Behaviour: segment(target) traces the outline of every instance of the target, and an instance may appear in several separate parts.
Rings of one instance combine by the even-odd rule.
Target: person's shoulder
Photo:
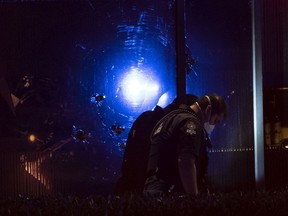
[[[179,108],[178,110],[177,108],[177,113],[176,113],[178,116],[185,117],[197,118],[197,114],[189,107],[191,106],[183,105],[182,107],[182,104]]]
[[[190,109],[179,109],[179,111],[175,117],[175,120],[179,122],[188,121],[194,122],[198,125],[201,125],[201,121],[200,120],[197,116],[197,115],[193,110],[189,108]]]
[[[156,107],[154,107],[156,108],[152,110],[148,110],[142,113],[137,117],[136,121],[140,121],[152,119],[152,120],[154,119],[158,119],[164,116],[165,114],[164,109],[158,106]]]

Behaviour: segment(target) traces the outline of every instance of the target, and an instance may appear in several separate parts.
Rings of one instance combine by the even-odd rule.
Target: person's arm
[[[185,192],[189,194],[196,195],[198,194],[197,179],[197,172],[195,163],[196,157],[191,154],[180,154],[178,158],[178,165],[179,173]]]

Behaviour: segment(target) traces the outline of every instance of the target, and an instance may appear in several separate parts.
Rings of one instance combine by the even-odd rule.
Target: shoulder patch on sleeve
[[[194,122],[193,121],[189,121],[185,124],[184,129],[186,134],[189,135],[196,135],[196,126]]]

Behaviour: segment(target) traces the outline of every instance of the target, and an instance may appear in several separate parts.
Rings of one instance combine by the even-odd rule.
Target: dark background
[[[80,182],[95,185],[105,183],[114,183],[119,176],[123,153],[128,132],[135,118],[142,112],[153,108],[161,95],[168,93],[168,104],[176,95],[175,14],[175,1],[133,1],[119,0],[109,1],[84,0],[82,1],[33,1],[13,2],[5,1],[0,3],[0,62],[1,70],[0,125],[1,147],[3,152],[31,152],[38,153],[70,137],[74,138],[55,153],[50,162],[58,167],[56,180]],[[187,75],[187,92],[200,96],[212,92],[218,93],[226,97],[229,107],[229,114],[227,120],[216,128],[211,136],[214,149],[248,149],[253,147],[252,89],[252,20],[250,0],[241,1],[233,0],[210,1],[206,0],[186,0],[186,44],[195,63]],[[276,22],[285,25],[285,9],[272,1],[264,1],[266,6],[264,12],[269,17],[280,11],[281,16],[265,21],[263,31],[264,44],[263,79],[264,89],[268,91],[272,88],[287,86],[287,77],[284,72],[287,65],[281,63],[286,54],[279,49],[287,43],[287,39],[276,35],[284,35],[288,32],[274,27]],[[125,101],[119,81],[127,69],[132,66],[150,68],[152,72],[145,74],[152,80],[157,80],[160,84],[160,90],[156,96],[144,98],[141,102],[135,105]],[[233,169],[235,157],[228,157],[223,168],[223,176]],[[10,93],[26,100],[14,108],[9,97]],[[105,99],[93,104],[89,99],[94,95],[106,95]],[[88,136],[79,140],[74,134],[83,130]],[[35,134],[38,139],[34,142],[29,142],[28,138],[30,134]],[[75,188],[80,189],[75,182]]]

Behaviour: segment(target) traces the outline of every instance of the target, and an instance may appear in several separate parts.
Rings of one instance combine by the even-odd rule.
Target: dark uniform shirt
[[[145,184],[144,192],[168,192],[172,185],[176,191],[182,191],[182,186],[179,175],[178,166],[178,157],[182,154],[190,154],[198,158],[199,155],[205,147],[206,134],[204,131],[203,124],[201,121],[192,109],[186,107],[186,109],[178,109],[168,114],[159,121],[151,133],[151,145],[148,166],[148,177]]]

